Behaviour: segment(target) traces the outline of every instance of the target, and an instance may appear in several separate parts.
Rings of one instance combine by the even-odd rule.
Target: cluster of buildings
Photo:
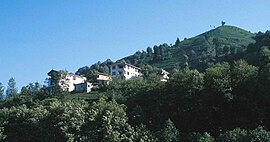
[[[81,76],[69,73],[68,73],[61,77],[60,82],[59,80],[58,85],[64,90],[62,91],[75,92],[84,92],[88,93],[91,92],[91,91],[94,86],[103,85],[107,85],[112,81],[112,77],[121,77],[124,79],[129,80],[138,77],[142,77],[141,69],[133,65],[129,64],[125,62],[120,62],[110,65],[110,75],[102,73],[98,73],[95,79],[95,83],[91,83],[87,81],[86,77]],[[162,77],[161,81],[167,81],[168,78],[169,80],[168,74],[170,74],[166,71],[162,69],[161,73]],[[47,75],[52,77],[54,73],[59,73],[61,72],[55,70],[51,70]],[[53,86],[52,81],[53,80],[49,79],[48,86]]]

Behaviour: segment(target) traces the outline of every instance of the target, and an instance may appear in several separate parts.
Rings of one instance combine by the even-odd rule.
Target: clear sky
[[[148,46],[152,47],[157,44],[168,43],[174,43],[177,37],[181,39],[191,37],[211,29],[209,25],[216,26],[220,25],[221,20],[225,20],[226,24],[238,26],[252,32],[264,31],[269,30],[270,6],[270,0],[0,0],[0,80],[5,86],[10,77],[15,77],[19,89],[29,83],[37,81],[41,83],[44,83],[48,71],[52,69],[65,69],[71,72],[76,72],[79,67],[88,66],[98,61],[103,61],[109,58],[114,61],[125,56],[132,54],[138,50],[145,50]]]

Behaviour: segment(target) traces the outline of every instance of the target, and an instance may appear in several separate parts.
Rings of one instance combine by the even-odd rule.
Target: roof
[[[140,68],[133,65],[129,64],[125,62],[119,62],[115,63],[111,65],[110,66],[122,64],[134,67],[135,68],[140,69]]]
[[[97,74],[99,75],[110,76],[109,74],[103,73],[98,72]]]
[[[84,78],[85,77],[74,74],[70,73],[67,73],[67,75],[76,77],[80,78]],[[50,74],[53,72],[60,72],[58,71],[53,69],[47,73],[49,74],[47,75],[52,76]]]
[[[163,69],[161,69],[162,74],[163,73],[170,74],[170,73]]]

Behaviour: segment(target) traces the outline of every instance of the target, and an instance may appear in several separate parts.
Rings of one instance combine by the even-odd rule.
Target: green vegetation
[[[234,54],[221,54],[220,48],[225,46],[225,39],[215,39],[212,45],[213,54],[205,57],[207,66],[197,68],[189,61],[194,58],[187,53],[179,54],[177,58],[182,62],[175,66],[168,82],[161,82],[159,74],[160,68],[154,67],[174,58],[167,52],[171,47],[175,50],[188,48],[181,41],[176,41],[176,45],[168,48],[166,44],[155,47],[153,52],[149,47],[146,52],[136,52],[140,60],[142,54],[147,64],[142,66],[142,71],[146,75],[142,78],[137,78],[133,80],[123,80],[119,78],[114,78],[111,84],[101,87],[91,93],[71,94],[64,92],[51,91],[51,89],[36,83],[32,83],[22,88],[20,94],[13,95],[0,101],[0,141],[88,141],[105,141],[117,142],[122,141],[173,142],[177,141],[194,142],[235,142],[239,141],[264,142],[270,141],[270,125],[269,121],[270,107],[270,98],[269,94],[270,82],[270,32],[256,34],[255,41],[250,40],[251,44],[247,45],[244,36],[229,46],[236,48],[243,48]],[[214,32],[231,29],[233,33],[238,29],[239,35],[252,35],[237,28],[223,25],[223,26],[213,30]],[[91,69],[99,70],[109,64],[98,63],[100,67],[85,67],[86,74]],[[15,88],[16,80],[10,82],[9,88]],[[226,33],[232,37],[238,34]],[[200,52],[195,50],[198,46],[194,46],[194,52]],[[231,55],[225,60],[225,55]],[[132,58],[125,58],[126,62]],[[188,40],[196,39],[203,35]],[[77,73],[82,73],[83,68]]]
[[[124,61],[128,63],[139,67],[143,67],[145,65],[150,65],[158,68],[162,68],[166,70],[171,71],[174,69],[180,69],[187,68],[196,69],[200,71],[204,71],[210,64],[214,64],[220,62],[232,62],[237,59],[243,58],[244,53],[247,49],[247,45],[255,42],[256,41],[252,38],[256,35],[249,32],[239,28],[232,26],[223,25],[214,29],[189,39],[185,39],[181,42],[178,37],[174,45],[169,45],[165,43],[160,45],[155,45],[152,49],[151,47],[147,47],[146,51],[138,51],[134,54],[123,58],[117,61]],[[80,75],[84,75],[90,81],[94,72],[98,72],[105,73],[109,74],[109,67],[113,62],[108,58],[105,62],[98,62],[90,66],[91,67],[86,66],[79,69],[76,74]]]
[[[224,25],[189,39],[185,39],[181,42],[178,37],[174,45],[170,46],[166,44],[162,44],[158,46],[153,46],[154,52],[152,55],[151,52],[150,47],[147,48],[147,53],[143,51],[142,52],[138,51],[133,55],[123,58],[127,62],[133,64],[137,66],[141,66],[145,64],[149,64],[156,67],[171,70],[178,67],[179,69],[179,65],[183,64],[186,62],[180,58],[184,56],[188,57],[188,63],[191,68],[196,69],[203,71],[208,65],[208,64],[226,61],[230,62],[242,56],[242,54],[246,49],[247,45],[255,42],[253,38],[255,35],[249,32],[239,28],[232,26],[226,26]]]

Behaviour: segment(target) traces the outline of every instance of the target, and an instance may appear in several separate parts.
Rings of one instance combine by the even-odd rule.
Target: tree
[[[148,57],[152,56],[153,52],[153,51],[151,47],[147,47],[146,52],[147,52],[147,56],[150,56]]]
[[[231,78],[232,84],[233,86],[244,85],[246,86],[248,81],[249,82],[250,82],[256,78],[258,73],[258,68],[254,66],[250,65],[244,60],[237,60],[239,61],[234,61],[234,62],[231,68]]]
[[[164,45],[160,45],[159,48],[159,50],[160,54],[159,52],[160,55],[159,60],[164,60],[166,47]]]
[[[179,133],[177,129],[174,125],[172,121],[169,119],[168,119],[163,126],[163,128],[161,130],[160,135],[161,133],[160,138],[160,140],[164,142],[177,142],[178,140]]]
[[[270,62],[270,52],[269,48],[264,46],[265,47],[262,47],[259,53],[259,61],[261,66],[262,66]]]
[[[58,100],[54,100],[50,102],[47,108],[48,113],[41,123],[41,129],[46,132],[43,137],[44,141],[68,141],[70,142],[75,141],[79,141],[80,138],[81,140],[81,131],[82,127],[85,123],[86,117],[86,108],[88,108],[88,104],[84,101],[65,101],[63,102]]]
[[[213,142],[216,140],[207,132],[202,133],[204,134],[193,132],[192,132],[189,137],[190,141],[195,142]]]
[[[143,75],[144,78],[150,78],[150,75],[154,74],[155,75],[160,75],[159,72],[160,74],[160,69],[156,67],[149,65],[144,65],[143,67],[142,65],[142,70],[141,71]]]
[[[4,87],[0,81],[0,100],[4,99]]]
[[[230,70],[230,66],[228,63],[224,63],[222,64],[217,64],[212,67],[206,69],[204,78],[205,82],[205,86],[209,89],[217,93],[227,93],[231,91],[231,85]]]
[[[217,58],[219,54],[219,50],[221,47],[222,42],[221,41],[219,38],[213,38],[212,42],[213,42],[215,49],[215,55]]]
[[[23,86],[21,89],[20,95],[27,97],[27,98],[32,100],[33,99],[38,97],[38,95],[42,95],[41,92],[42,86],[37,82],[33,83],[29,83],[27,86]]]
[[[155,62],[159,61],[160,55],[159,47],[158,46],[154,46],[154,57],[153,58],[154,62]]]
[[[101,98],[96,102],[94,102],[87,112],[88,117],[85,124],[82,129],[84,132],[83,137],[84,135],[85,141],[101,141],[105,142],[124,141],[132,141],[134,140],[136,135],[135,132],[134,128],[127,123],[128,118],[125,111],[126,107],[125,105],[121,105],[119,104],[114,100],[110,101],[106,101],[106,99],[105,98]]]
[[[63,70],[59,70],[61,71],[51,71],[50,74],[51,77],[48,79],[50,86],[51,94],[55,95],[59,95],[63,93],[63,91],[67,91],[68,87],[69,87],[67,83],[68,80],[66,76],[67,76],[68,72]]]
[[[198,142],[214,142],[215,140],[209,133],[205,132],[204,131],[203,135],[200,136],[198,140]]]
[[[202,89],[204,83],[203,80],[203,75],[196,70],[185,70],[183,71],[179,71],[173,74],[171,78],[168,80],[167,84],[168,88],[170,88],[169,90],[173,91],[175,93],[184,93],[193,94],[198,91]]]
[[[224,132],[226,133],[220,134],[220,136],[218,137],[218,141],[225,142],[241,142],[246,141],[248,133],[246,130],[238,128],[235,129],[230,131]]]
[[[42,129],[39,124],[40,120],[42,120],[48,113],[44,107],[42,106],[37,106],[33,109],[27,108],[26,105],[17,106],[17,107],[5,108],[0,110],[0,117],[1,115],[0,122],[0,141],[2,136],[4,135],[1,136],[1,124],[4,128],[2,130],[4,130],[4,133],[7,137],[3,140],[6,141],[47,141],[45,140],[44,140],[42,136],[46,133],[42,133]]]
[[[261,126],[259,126],[254,130],[250,131],[250,133],[248,137],[249,137],[249,141],[252,142],[269,142],[270,138],[270,132],[266,130]]]
[[[3,133],[4,129],[3,127],[0,127],[0,141],[5,139],[6,137],[7,136]]]
[[[188,69],[189,68],[188,61],[188,56],[185,54],[184,54],[181,59],[180,65],[181,69]]]
[[[225,24],[225,21],[221,21],[222,26],[226,25]]]
[[[9,97],[11,97],[17,95],[17,91],[16,82],[14,78],[13,77],[9,79],[7,88],[6,92],[6,96]]]
[[[175,46],[179,46],[180,45],[180,41],[179,38],[177,38],[175,44]]]
[[[150,132],[152,131],[149,131],[145,125],[141,124],[140,125],[136,127],[136,141],[143,142],[155,142],[157,141],[157,137],[156,139],[155,136]]]
[[[97,80],[98,71],[94,69],[92,70],[90,70],[87,77],[87,80],[91,82],[96,82],[97,81],[96,78]]]

